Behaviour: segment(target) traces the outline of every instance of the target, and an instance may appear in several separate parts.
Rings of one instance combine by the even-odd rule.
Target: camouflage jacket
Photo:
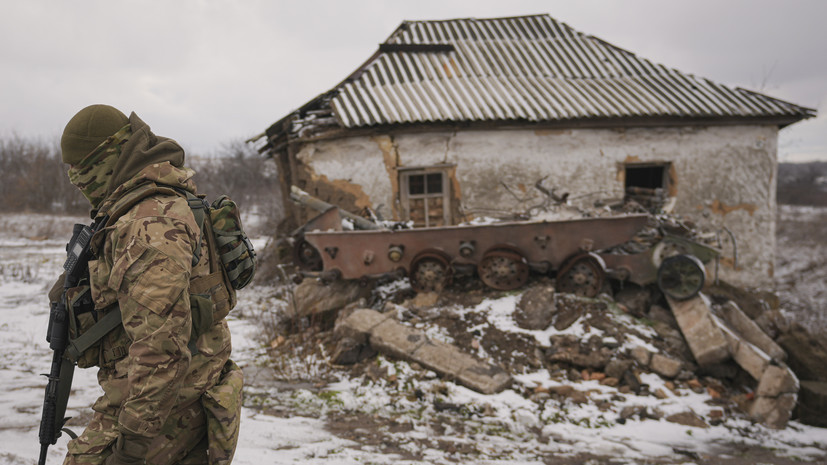
[[[99,380],[104,392],[93,407],[96,411],[117,415],[120,430],[151,437],[156,436],[171,411],[191,405],[218,381],[231,350],[229,333],[225,320],[217,321],[199,337],[196,346],[199,354],[193,356],[188,349],[192,321],[188,288],[191,278],[209,274],[209,250],[185,198],[179,195],[152,195],[141,200],[95,236],[92,246],[96,259],[89,262],[90,283],[96,310],[104,313],[116,305],[121,309],[123,325],[106,336],[101,344]],[[153,135],[145,124],[133,114],[130,118],[132,133],[123,146],[105,198],[97,213],[99,219],[124,195],[149,183],[158,183],[182,188],[194,192],[193,171],[183,167],[183,153],[176,143]],[[202,241],[201,258],[196,267],[191,266],[197,242]]]

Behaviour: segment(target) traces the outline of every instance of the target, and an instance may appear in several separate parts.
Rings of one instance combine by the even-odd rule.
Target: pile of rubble
[[[488,395],[510,387],[533,401],[567,398],[576,403],[589,402],[588,393],[566,386],[517,386],[513,376],[544,369],[552,377],[576,382],[592,380],[616,389],[619,395],[653,396],[660,399],[690,391],[708,393],[716,405],[705,418],[690,411],[665,416],[656,409],[628,407],[619,413],[618,423],[630,418],[664,418],[669,421],[702,427],[719,423],[727,416],[744,416],[773,428],[784,428],[792,417],[822,427],[827,417],[827,346],[809,336],[803,328],[786,324],[768,294],[747,293],[727,285],[707,286],[702,294],[682,302],[666,298],[653,286],[642,287],[631,285],[590,298],[555,292],[552,278],[540,278],[523,291],[510,316],[515,330],[503,330],[487,320],[490,316],[468,309],[497,293],[472,282],[435,294],[414,294],[404,280],[378,290],[343,280],[326,284],[307,278],[294,289],[294,313],[287,321],[295,329],[297,320],[316,325],[331,364],[357,376],[370,371],[371,361],[378,353],[436,373],[441,377]],[[667,381],[663,386],[652,390],[645,380],[652,373]],[[272,350],[291,350],[289,336]],[[528,334],[547,334],[547,340],[539,340]]]

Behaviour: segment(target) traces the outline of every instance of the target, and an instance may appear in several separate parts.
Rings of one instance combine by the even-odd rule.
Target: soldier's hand
[[[152,438],[145,437],[122,432],[113,448],[113,453],[103,461],[103,465],[144,465],[145,461]]]

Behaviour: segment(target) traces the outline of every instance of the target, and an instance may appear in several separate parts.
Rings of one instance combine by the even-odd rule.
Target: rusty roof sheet
[[[319,101],[331,110],[339,125],[348,128],[411,123],[502,121],[546,122],[591,119],[674,117],[699,118],[780,118],[787,124],[815,115],[814,110],[743,89],[730,87],[655,63],[594,37],[579,32],[547,15],[502,18],[404,22],[367,62]]]

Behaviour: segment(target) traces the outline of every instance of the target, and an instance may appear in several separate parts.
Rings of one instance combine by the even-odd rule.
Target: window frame
[[[433,227],[428,210],[428,199],[437,198],[442,198],[443,218],[443,226],[447,226],[452,225],[452,215],[451,186],[448,174],[449,170],[457,165],[442,164],[437,165],[397,168],[399,185],[399,198],[401,206],[402,216],[403,221],[411,221],[411,201],[420,199],[424,200],[424,219],[425,223],[424,227]],[[428,193],[428,185],[427,174],[441,174],[441,193]],[[410,194],[410,177],[419,175],[423,175],[423,194]]]

